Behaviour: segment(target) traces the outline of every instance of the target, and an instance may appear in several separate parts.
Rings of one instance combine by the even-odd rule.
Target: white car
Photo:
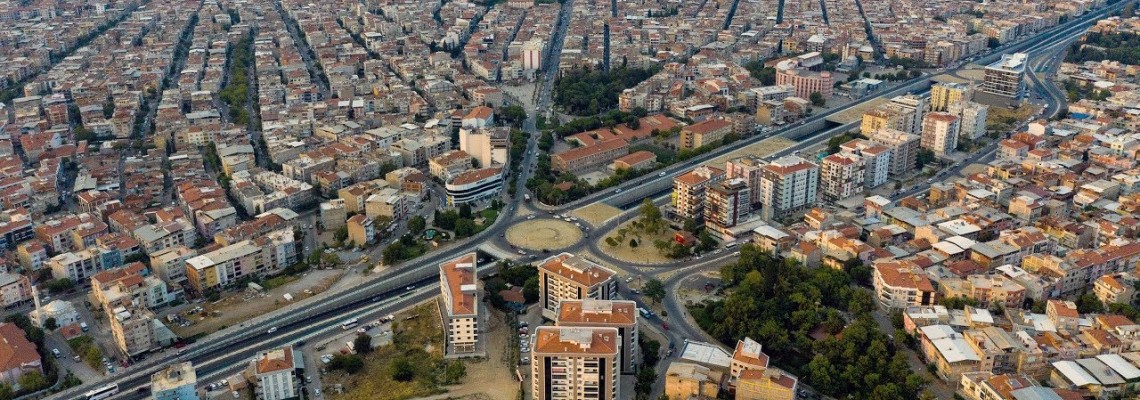
[[[272,327],[267,330],[267,334],[272,334],[276,332],[278,328],[276,327]]]

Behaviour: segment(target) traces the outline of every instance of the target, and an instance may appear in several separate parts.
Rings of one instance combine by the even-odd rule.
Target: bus
[[[726,243],[725,248],[730,249],[738,245],[738,243],[736,242],[731,242],[727,244]]]
[[[90,391],[85,394],[85,400],[97,400],[106,399],[118,393],[119,389],[117,384],[111,384]]]
[[[341,325],[341,329],[344,330],[348,330],[354,327],[359,323],[359,319],[357,318],[353,318],[343,322]]]

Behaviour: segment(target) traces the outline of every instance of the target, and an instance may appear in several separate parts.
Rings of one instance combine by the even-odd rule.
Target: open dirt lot
[[[593,226],[599,226],[603,224],[608,220],[621,214],[621,210],[615,207],[599,202],[594,203],[574,210],[572,214]]]
[[[765,157],[773,153],[786,148],[797,142],[781,137],[772,137],[722,156],[703,163],[703,165],[710,166],[715,166],[719,168],[724,168],[725,163],[730,159],[740,157],[746,155],[755,155],[761,157]]]
[[[487,350],[488,358],[475,360],[465,360],[467,368],[467,375],[463,383],[449,387],[446,394],[426,398],[423,400],[443,399],[486,400],[495,399],[515,399],[518,393],[519,383],[515,378],[512,362],[514,352],[510,351],[513,344],[509,339],[515,334],[514,329],[507,325],[503,313],[498,311],[492,311],[488,320],[488,331],[484,333],[489,340]]]
[[[673,260],[661,254],[654,244],[658,240],[672,240],[676,231],[669,229],[657,235],[650,235],[643,233],[629,233],[618,246],[611,246],[605,243],[605,237],[616,236],[617,230],[627,226],[634,221],[631,220],[602,236],[598,240],[598,246],[610,256],[626,262],[638,264],[661,264]],[[629,240],[638,238],[638,244],[636,248],[630,247]]]
[[[572,224],[564,221],[551,219],[535,219],[517,223],[508,229],[506,233],[506,238],[512,245],[531,250],[540,250],[544,249],[553,250],[564,248],[573,245],[582,239],[582,231]]]
[[[297,301],[325,291],[340,279],[344,270],[311,270],[301,277],[274,289],[269,290],[263,294],[255,294],[248,290],[244,290],[230,293],[217,302],[201,304],[204,313],[186,317],[195,323],[184,327],[173,324],[169,324],[172,331],[179,336],[185,338],[200,333],[211,333],[220,329],[247,321],[254,317],[264,314],[283,306],[288,302],[282,297],[287,292]]]

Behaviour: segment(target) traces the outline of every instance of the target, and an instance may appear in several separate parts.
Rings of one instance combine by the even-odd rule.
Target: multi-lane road
[[[147,397],[135,391],[148,386],[150,375],[176,360],[193,361],[201,376],[210,380],[256,356],[257,351],[326,335],[338,329],[340,321],[352,317],[367,317],[391,312],[435,295],[438,282],[436,269],[438,264],[459,254],[476,250],[481,244],[500,235],[517,219],[516,212],[522,204],[517,196],[494,225],[477,235],[440,252],[391,268],[385,273],[354,287],[344,287],[300,302],[243,324],[220,331],[184,349],[180,355],[170,351],[152,355],[146,360],[100,382],[90,382],[48,397],[54,399],[80,398],[87,390],[110,383],[118,384],[121,391],[115,398],[134,399]],[[1133,1],[1125,1],[1083,16],[1051,30],[1002,47],[978,61],[983,64],[997,58],[1001,52],[1028,51],[1038,54],[1064,45],[1093,21]],[[665,176],[654,175],[622,185],[624,192],[610,190],[555,209],[560,212],[591,202],[629,203],[624,197],[640,188],[651,190],[671,181],[674,176],[698,164],[758,141],[763,137],[755,136],[665,170]],[[520,194],[527,174],[538,153],[534,118],[537,113],[549,109],[551,89],[561,48],[557,44],[551,51],[536,102],[537,110],[529,110],[525,129],[532,133],[518,181]],[[793,148],[782,150],[783,155],[810,146],[849,129],[844,127],[822,130],[818,128],[826,117],[856,106],[868,98],[814,116],[803,125],[789,127],[771,134],[801,140]],[[929,78],[923,77],[905,83],[881,96],[892,96],[909,91],[921,91],[929,87]],[[687,271],[697,271],[733,256],[727,252],[716,257],[689,264]],[[562,15],[554,37],[560,39],[564,36],[572,4],[569,0],[563,4]],[[681,322],[672,332],[678,337],[700,337],[698,328]],[[1035,88],[1052,86],[1039,83],[1035,75],[1031,75]],[[1058,104],[1051,95],[1049,104]],[[270,327],[278,328],[272,333],[267,332]],[[420,289],[407,290],[412,286]]]

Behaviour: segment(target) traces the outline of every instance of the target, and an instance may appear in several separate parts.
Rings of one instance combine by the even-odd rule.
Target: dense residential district
[[[1140,27],[1136,0],[691,0],[167,0],[0,0],[0,400],[203,399],[464,400],[919,399],[1022,400],[1135,399],[1140,397]]]

